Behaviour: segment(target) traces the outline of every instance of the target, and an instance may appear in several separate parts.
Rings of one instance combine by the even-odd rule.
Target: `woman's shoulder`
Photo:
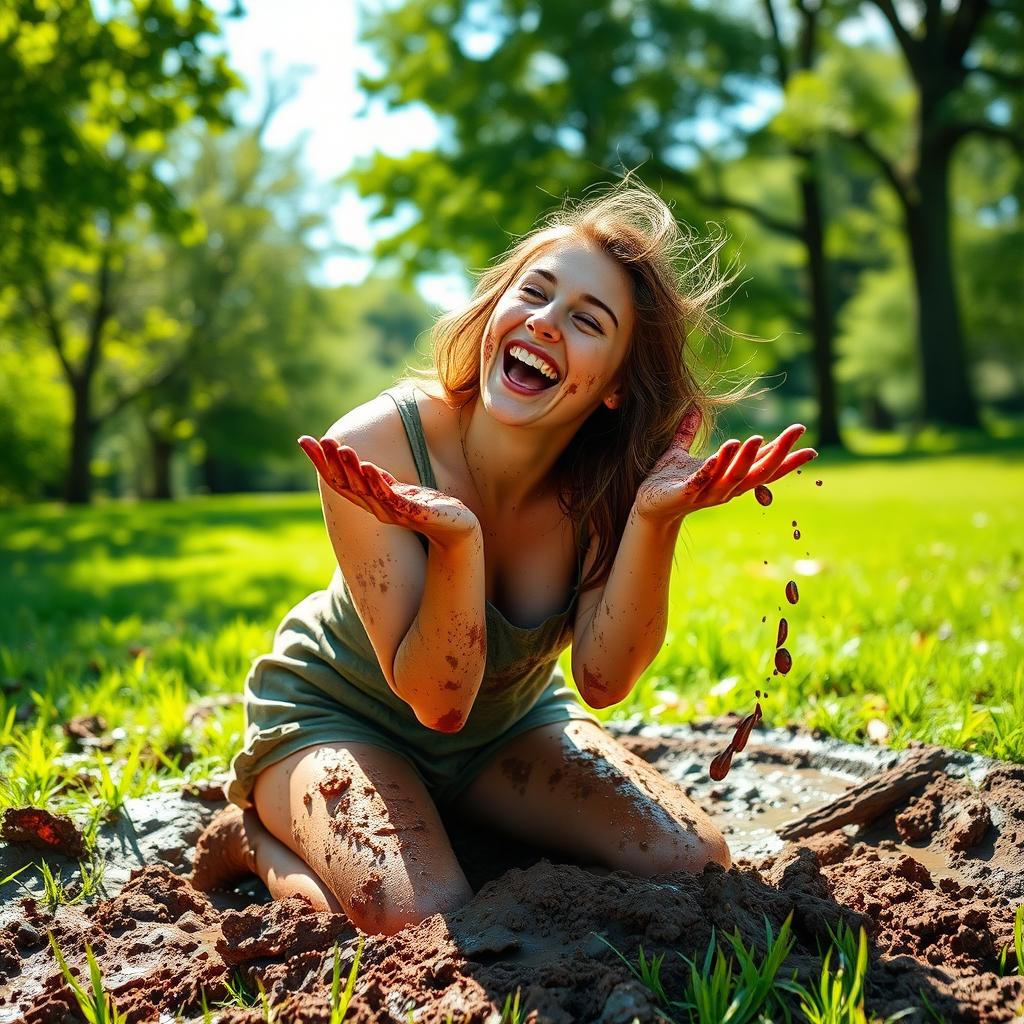
[[[396,385],[348,411],[332,424],[324,435],[353,448],[362,460],[373,462],[400,480],[412,481],[417,479],[417,472],[404,422],[395,399],[389,392],[410,397],[415,402],[429,449],[444,448],[452,413],[439,386],[429,381],[423,382],[399,381]]]
[[[362,461],[372,462],[401,480],[415,480],[415,467],[402,419],[394,399],[383,391],[375,397],[347,411],[330,426],[324,435],[354,449]]]

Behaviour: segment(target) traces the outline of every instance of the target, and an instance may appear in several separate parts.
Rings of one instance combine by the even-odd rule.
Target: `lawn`
[[[688,519],[678,548],[667,645],[626,702],[600,714],[668,722],[752,708],[755,688],[769,691],[764,714],[770,723],[799,722],[853,740],[903,745],[915,738],[1024,762],[1024,536],[1020,528],[1024,481],[1019,458],[1002,455],[820,462],[774,486],[775,501],[764,509],[750,496]],[[239,691],[251,659],[267,649],[284,610],[327,581],[334,565],[315,493],[190,499],[170,504],[110,504],[87,510],[37,506],[0,515],[0,804],[45,802],[96,820],[131,794],[223,767],[238,745],[243,723],[238,705],[221,707],[201,699]],[[101,715],[116,745],[72,754],[61,724],[86,713]],[[787,676],[771,676],[778,618],[785,614],[794,666]],[[791,578],[799,585],[800,603],[788,605],[783,590]]]

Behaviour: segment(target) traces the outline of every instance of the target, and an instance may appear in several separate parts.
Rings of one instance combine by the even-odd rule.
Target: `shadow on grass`
[[[283,602],[293,603],[329,579],[329,560],[322,575],[297,566],[281,548],[281,538],[288,534],[303,551],[320,544],[329,553],[316,494],[262,497],[197,498],[171,504],[108,505],[82,509],[50,506],[0,513],[0,604],[11,613],[0,627],[0,635],[12,639],[20,629],[17,617],[55,624],[85,618],[137,616],[147,620],[182,622],[208,628],[242,616],[263,621]]]

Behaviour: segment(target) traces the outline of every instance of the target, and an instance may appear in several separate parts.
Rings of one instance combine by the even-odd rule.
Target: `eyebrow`
[[[619,322],[613,310],[598,298],[590,294],[584,294],[581,298],[603,309],[611,318],[618,330]],[[556,275],[549,271],[541,268],[531,268],[530,272],[538,274],[550,281],[553,285],[557,285],[557,279]]]

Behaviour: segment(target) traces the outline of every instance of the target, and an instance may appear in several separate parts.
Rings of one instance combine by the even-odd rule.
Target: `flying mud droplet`
[[[785,618],[781,618],[779,622],[777,636],[776,647],[779,648],[785,643],[788,635],[788,623]]]
[[[792,667],[792,657],[789,651],[784,647],[780,647],[775,654],[775,666],[777,671],[782,675],[788,674]]]
[[[725,778],[731,767],[733,753],[742,752],[748,742],[751,731],[762,719],[762,710],[759,700],[755,705],[755,711],[744,718],[738,726],[733,737],[725,750],[713,759],[709,768],[709,774],[712,780],[720,781]]]
[[[763,485],[757,485],[754,490],[754,495],[759,504],[763,506],[767,506],[771,504],[773,500],[773,495],[769,488]]]
[[[797,585],[795,581],[791,580],[787,583],[785,590],[786,597],[788,602],[793,605],[797,604],[799,599],[799,594]]]
[[[815,481],[815,485],[819,487],[823,485],[823,480],[819,479]]]
[[[798,529],[793,529],[793,539],[798,541],[801,537],[801,531]]]
[[[733,749],[731,745],[713,759],[709,768],[709,775],[712,780],[717,781],[722,781],[726,776],[731,766]]]

